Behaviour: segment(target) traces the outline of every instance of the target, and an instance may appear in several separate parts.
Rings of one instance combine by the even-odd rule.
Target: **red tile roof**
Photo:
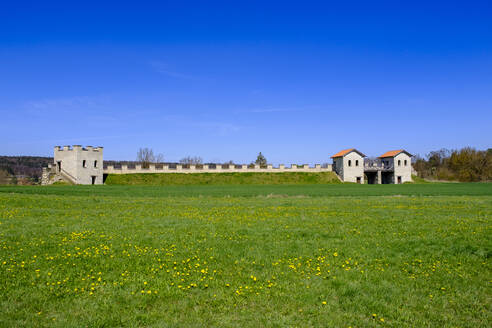
[[[332,156],[330,157],[333,158],[342,157],[353,151],[357,152],[358,153],[363,157],[367,156],[365,155],[354,148],[349,148],[351,149],[346,149],[339,152]]]
[[[403,152],[410,156],[412,156],[411,154],[406,151],[402,149],[400,150],[396,150],[388,151],[379,157],[379,158],[383,158],[394,157],[399,154]]]

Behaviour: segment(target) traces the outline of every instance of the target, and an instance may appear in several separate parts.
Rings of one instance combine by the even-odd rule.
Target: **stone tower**
[[[59,145],[54,147],[54,163],[43,171],[43,184],[48,184],[62,180],[75,184],[103,184],[103,147],[96,147],[88,146],[85,148],[79,145],[74,145],[73,147],[65,146],[62,149]]]

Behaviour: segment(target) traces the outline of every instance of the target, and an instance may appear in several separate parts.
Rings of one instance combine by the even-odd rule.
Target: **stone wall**
[[[273,165],[268,165],[265,167],[261,167],[258,165],[250,166],[245,164],[241,165],[218,165],[187,165],[177,164],[171,168],[168,164],[159,165],[151,164],[149,168],[142,168],[141,165],[136,165],[134,169],[123,164],[120,169],[113,166],[108,166],[104,168],[104,174],[124,174],[147,173],[229,173],[264,172],[280,173],[283,172],[332,172],[332,165],[328,165],[327,167],[323,167],[319,164],[315,164],[315,166],[311,168],[308,164],[300,165],[293,164],[289,167],[285,167],[285,165],[281,164],[277,167],[273,167]]]

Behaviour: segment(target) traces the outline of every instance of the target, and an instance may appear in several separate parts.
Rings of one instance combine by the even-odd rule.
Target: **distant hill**
[[[24,184],[36,183],[40,180],[42,173],[42,168],[53,162],[53,157],[21,156],[0,156],[0,171],[3,171],[7,173],[13,181],[18,181]]]

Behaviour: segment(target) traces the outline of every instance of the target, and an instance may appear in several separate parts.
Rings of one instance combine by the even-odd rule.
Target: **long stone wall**
[[[137,165],[133,168],[123,164],[120,169],[113,166],[108,166],[104,168],[104,174],[124,174],[147,173],[235,173],[258,172],[271,172],[275,173],[290,172],[331,172],[333,168],[331,164],[326,167],[321,167],[321,164],[316,164],[313,168],[306,164],[307,165],[299,165],[293,164],[289,167],[285,167],[285,165],[281,164],[277,167],[273,167],[273,165],[268,165],[265,167],[261,167],[258,165],[251,166],[246,164],[242,165],[218,165],[186,165],[178,164],[171,166],[167,164],[160,165],[150,164],[149,168],[144,168],[140,165]]]

